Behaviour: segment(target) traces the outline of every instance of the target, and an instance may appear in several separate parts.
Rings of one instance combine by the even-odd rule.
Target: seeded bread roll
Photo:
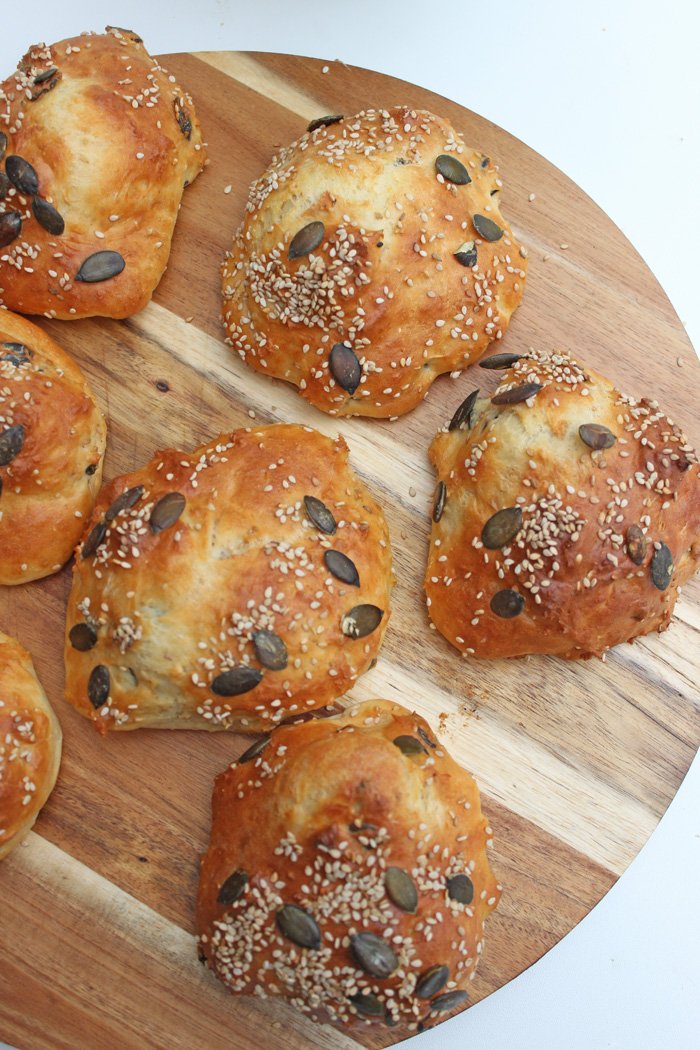
[[[376,657],[388,619],[392,574],[388,532],[382,511],[349,466],[347,446],[300,425],[279,425],[225,434],[189,454],[173,450],[158,453],[146,467],[112,482],[101,494],[86,536],[77,552],[67,616],[66,698],[101,731],[144,727],[221,729],[256,733],[290,716],[318,709],[345,693]]]
[[[361,703],[334,717],[280,728],[253,746],[215,780],[211,843],[202,861],[197,912],[197,929],[202,957],[234,994],[280,995],[314,1018],[341,1026],[400,1025],[413,1032],[464,1006],[482,948],[484,920],[497,904],[500,892],[485,853],[492,832],[482,814],[477,786],[436,741],[426,721],[397,704],[380,700]]]
[[[61,758],[62,736],[60,725],[36,676],[30,655],[16,640],[0,632],[0,860],[16,847],[31,829],[56,782]]]
[[[19,584],[45,576],[60,569],[70,557],[94,505],[100,486],[106,439],[105,420],[80,369],[44,331],[6,310],[0,310],[0,584]]]
[[[523,293],[526,271],[525,256],[499,210],[500,179],[491,160],[467,146],[448,121],[426,112],[399,106],[391,110],[370,110],[351,117],[326,117],[312,123],[300,139],[281,151],[251,187],[245,217],[223,266],[223,318],[232,346],[252,368],[296,385],[302,397],[329,414],[396,417],[412,409],[425,396],[435,377],[478,360],[492,340],[500,340]]]
[[[95,315],[124,318],[146,306],[166,267],[183,188],[196,177],[206,160],[192,99],[146,50],[134,32],[110,28],[105,35],[84,34],[52,45],[35,44],[21,60],[17,71],[0,84],[0,245],[0,303],[20,312],[69,319]]]
[[[545,652],[568,658],[599,656],[614,645],[668,626],[679,589],[700,564],[700,476],[697,459],[679,428],[664,415],[655,401],[633,399],[566,354],[530,350],[526,355],[498,355],[481,363],[484,368],[508,368],[492,398],[479,398],[475,390],[459,408],[448,429],[438,433],[429,451],[439,478],[425,584],[430,616],[437,629],[466,655],[482,657],[510,657]]]

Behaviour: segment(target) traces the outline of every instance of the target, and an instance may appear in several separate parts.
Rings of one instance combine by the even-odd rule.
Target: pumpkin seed
[[[304,495],[304,504],[307,515],[312,522],[321,531],[326,534],[331,535],[335,533],[337,528],[337,523],[332,513],[322,501],[313,496]]]
[[[241,754],[237,760],[238,765],[247,763],[260,755],[270,741],[270,734],[265,734],[251,745]]]
[[[216,676],[211,683],[211,691],[219,696],[229,697],[238,695],[248,692],[257,686],[263,677],[261,672],[257,669],[249,666],[242,665],[225,671]]]
[[[327,550],[324,554],[324,563],[331,574],[341,581],[351,586],[360,586],[360,578],[356,567],[352,560],[341,552],[334,550]]]
[[[252,639],[258,661],[266,668],[270,670],[284,670],[288,664],[288,653],[284,641],[274,632],[267,630],[258,630],[253,632]]]
[[[498,241],[504,234],[504,230],[495,222],[490,218],[484,215],[476,214],[472,219],[474,227],[481,238],[490,242]]]
[[[0,217],[0,248],[6,247],[10,244],[20,235],[22,227],[22,219],[19,212],[12,210],[3,213]]]
[[[490,162],[490,158],[487,156],[483,156],[481,161],[481,165],[482,169],[487,168]]]
[[[343,343],[337,343],[332,348],[329,357],[329,367],[331,374],[339,386],[352,396],[359,385],[362,374],[362,367],[353,350]]]
[[[417,729],[418,734],[423,741],[431,748],[436,748],[437,744],[420,725]]]
[[[670,550],[666,544],[661,543],[659,548],[655,549],[651,559],[650,566],[651,577],[653,583],[660,591],[664,591],[669,585],[674,569],[673,558]]]
[[[492,399],[492,404],[499,405],[507,405],[519,403],[529,399],[535,395],[543,388],[541,383],[531,382],[516,386],[495,395]]]
[[[416,887],[410,875],[404,870],[398,867],[392,866],[386,869],[384,882],[387,894],[391,900],[397,907],[406,912],[415,913],[418,902],[418,895]]]
[[[307,128],[307,132],[311,133],[312,132],[323,126],[328,126],[339,122],[343,119],[343,115],[338,114],[336,115],[328,115],[317,118],[310,122]]]
[[[42,71],[34,77],[34,84],[37,85],[43,84],[55,77],[58,72],[58,68],[54,66],[46,69]]]
[[[303,227],[295,234],[290,243],[288,251],[288,258],[291,260],[306,256],[312,251],[320,245],[325,234],[325,227],[322,221],[312,221]]]
[[[579,434],[583,442],[593,450],[600,450],[612,447],[616,441],[615,435],[605,426],[593,423],[591,424],[582,424],[579,428]]]
[[[104,250],[92,254],[85,259],[79,269],[75,280],[86,283],[99,283],[114,278],[125,269],[125,260],[118,251]]]
[[[23,447],[25,436],[25,430],[23,426],[18,424],[10,427],[0,434],[0,466],[6,466],[12,462],[21,451]]]
[[[448,879],[446,884],[449,897],[453,900],[465,905],[468,905],[473,901],[474,889],[471,879],[464,873],[460,873]]]
[[[379,626],[384,614],[383,610],[371,604],[361,604],[353,608],[342,618],[341,627],[343,634],[354,639],[365,637],[370,634]]]
[[[351,951],[360,967],[373,976],[380,978],[387,978],[398,968],[399,960],[390,945],[380,937],[372,933],[363,932],[351,936]]]
[[[41,197],[35,196],[32,201],[32,206],[33,214],[39,223],[46,231],[55,236],[60,236],[65,231],[65,223],[63,218],[55,207]]]
[[[438,483],[435,501],[433,511],[433,520],[436,524],[440,521],[443,514],[447,493],[447,489],[446,485],[443,481],[439,481]]]
[[[11,187],[10,181],[5,173],[6,172],[0,172],[0,200],[4,200],[8,193]]]
[[[468,998],[467,992],[460,990],[456,990],[444,994],[431,1001],[430,1006],[430,1010],[434,1012],[446,1012],[450,1011],[466,1002]]]
[[[87,623],[77,623],[70,629],[69,638],[71,644],[73,648],[79,651],[88,651],[97,643],[97,632]]]
[[[479,394],[479,389],[477,388],[468,395],[456,410],[448,427],[449,431],[462,428],[464,424],[469,429],[472,424],[472,415],[475,404]]]
[[[522,526],[522,512],[520,507],[515,506],[501,509],[489,518],[482,528],[481,539],[485,547],[489,549],[501,549],[516,537]]]
[[[277,925],[284,936],[300,947],[311,949],[319,949],[321,941],[321,935],[319,927],[314,918],[302,908],[293,904],[285,904],[276,914]]]
[[[180,129],[182,133],[187,140],[191,140],[192,124],[188,111],[184,107],[180,106],[178,101],[176,99],[175,106],[175,114]]]
[[[144,486],[136,486],[124,491],[114,500],[105,513],[104,517],[106,522],[110,522],[115,519],[120,512],[126,509],[129,509],[136,504],[143,494],[144,490]]]
[[[436,170],[445,180],[458,185],[464,185],[470,183],[471,179],[465,166],[455,157],[449,154],[444,154],[437,157],[435,163]]]
[[[88,476],[93,476],[96,472],[99,464],[90,464],[86,467],[85,474]]]
[[[0,160],[3,158],[6,150],[8,141],[6,133],[0,131]]]
[[[3,354],[0,360],[7,361],[18,367],[29,364],[30,359],[33,355],[33,352],[27,348],[24,344],[16,342],[5,342],[0,345],[9,352]]]
[[[460,248],[454,254],[454,258],[462,265],[466,267],[473,267],[477,262],[477,250],[474,240],[464,242]]]
[[[479,367],[486,369],[507,369],[520,360],[522,355],[511,353],[501,353],[485,358],[479,362]]]
[[[107,702],[110,691],[110,673],[107,667],[103,665],[96,665],[91,672],[89,677],[87,689],[88,697],[93,707],[97,709],[101,707]]]
[[[435,995],[443,988],[449,977],[449,970],[448,966],[439,964],[431,967],[420,976],[415,987],[415,993],[417,997],[425,999],[431,998]]]
[[[11,182],[19,191],[27,196],[33,196],[37,194],[39,190],[38,177],[36,172],[32,165],[22,157],[15,155],[11,155],[6,158],[5,167],[6,173]]]
[[[627,530],[626,535],[626,547],[628,555],[634,564],[641,565],[645,559],[647,546],[645,537],[640,526],[636,524],[632,524]]]
[[[393,739],[394,746],[397,746],[402,753],[407,756],[411,756],[419,754],[427,754],[426,749],[419,740],[412,736],[408,735],[400,735]]]
[[[155,535],[171,527],[181,517],[186,505],[186,500],[184,494],[177,492],[171,492],[160,498],[152,509],[149,521],[151,530]]]
[[[522,613],[525,603],[524,597],[519,593],[511,589],[504,589],[495,593],[491,599],[490,606],[492,612],[501,618],[508,619],[516,617]]]
[[[83,544],[81,555],[82,559],[86,559],[95,554],[96,550],[102,543],[105,537],[107,529],[107,524],[103,521],[99,521],[91,530]]]
[[[241,897],[249,880],[248,874],[243,869],[236,869],[223,883],[220,888],[217,897],[217,903],[227,905],[231,905]]]
[[[384,1017],[385,1013],[385,1008],[383,1002],[373,993],[363,991],[349,997],[349,1002],[353,1004],[358,1013],[364,1016],[378,1018]]]

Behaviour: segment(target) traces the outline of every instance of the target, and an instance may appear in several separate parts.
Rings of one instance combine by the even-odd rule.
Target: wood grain
[[[386,508],[395,550],[394,614],[381,659],[350,695],[395,698],[425,715],[459,761],[476,774],[495,833],[493,865],[505,887],[502,904],[491,920],[471,1001],[483,998],[529,966],[587,914],[636,855],[672,798],[700,740],[700,584],[690,583],[678,604],[670,631],[612,651],[605,661],[570,664],[546,658],[490,663],[465,661],[428,626],[421,589],[434,481],[425,453],[430,439],[473,385],[495,382],[484,374],[438,379],[424,405],[399,421],[331,420],[304,403],[291,388],[248,371],[223,343],[219,319],[219,264],[241,216],[249,182],[264,168],[276,147],[300,135],[310,117],[406,102],[444,114],[475,144],[497,159],[505,182],[504,209],[531,253],[528,289],[502,349],[557,346],[573,350],[634,394],[654,394],[700,444],[700,422],[692,413],[686,391],[700,376],[696,357],[663,291],[623,235],[581,190],[533,151],[484,119],[418,87],[334,62],[324,76],[321,62],[289,56],[228,54],[166,57],[165,62],[194,95],[210,149],[211,165],[185,194],[168,270],[149,308],[127,321],[41,322],[83,366],[110,421],[106,478],[142,465],[158,447],[190,448],[213,435],[251,422],[290,420],[347,436],[353,464]],[[243,749],[242,737],[145,731],[101,739],[62,699],[62,632],[69,577],[69,568],[54,577],[0,593],[0,626],[27,645],[64,730],[64,762],[57,787],[29,840],[0,867],[0,1037],[27,1050],[35,1048],[252,1047],[286,1048],[358,1046],[355,1040],[309,1022],[283,1005],[233,1000],[195,961],[193,911],[199,855],[207,845],[212,778]],[[361,1040],[368,1046],[389,1045],[395,1034],[373,1029]]]

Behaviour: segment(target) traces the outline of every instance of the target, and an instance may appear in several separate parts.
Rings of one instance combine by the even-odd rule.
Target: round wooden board
[[[700,587],[695,580],[681,596],[670,631],[612,651],[606,661],[570,663],[544,658],[510,662],[467,662],[429,628],[421,588],[434,483],[425,451],[433,435],[475,383],[491,384],[484,372],[436,382],[426,402],[396,423],[330,419],[308,406],[287,386],[249,372],[224,344],[219,321],[219,264],[240,219],[249,183],[265,166],[277,146],[298,137],[313,116],[407,103],[444,114],[477,146],[499,162],[505,185],[504,210],[531,254],[526,297],[501,348],[518,351],[533,345],[571,349],[636,395],[652,394],[682,423],[697,446],[700,433],[686,390],[700,386],[700,368],[681,325],[652,274],[612,222],[570,180],[526,146],[484,119],[430,92],[362,69],[290,56],[212,53],[165,57],[164,62],[194,94],[212,161],[184,197],[168,270],[149,308],[127,321],[40,322],[82,364],[110,421],[106,477],[136,468],[163,446],[193,447],[213,435],[251,422],[296,421],[347,437],[353,463],[386,508],[395,550],[394,614],[378,666],[358,683],[353,698],[394,697],[427,717],[458,760],[475,773],[496,835],[491,861],[505,889],[501,905],[487,925],[486,950],[472,990],[472,1003],[506,983],[553,946],[599,901],[643,845],[672,798],[700,740],[698,700]],[[310,1022],[282,1004],[233,999],[197,962],[192,931],[199,854],[207,846],[212,778],[243,749],[242,737],[191,732],[114,734],[104,740],[62,700],[62,634],[70,568],[46,580],[0,594],[0,625],[28,646],[64,729],[64,759],[58,785],[31,838],[0,867],[0,1036],[21,1047],[241,1048],[275,1048],[356,1047],[357,1041]],[[358,1039],[369,1046],[390,1046],[398,1034],[375,1026]]]

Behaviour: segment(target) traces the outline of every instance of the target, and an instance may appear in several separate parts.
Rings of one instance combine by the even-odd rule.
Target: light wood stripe
[[[198,52],[193,56],[204,62],[261,95],[309,121],[327,112],[322,102],[293,86],[287,81],[264,67],[250,55],[240,52]]]

